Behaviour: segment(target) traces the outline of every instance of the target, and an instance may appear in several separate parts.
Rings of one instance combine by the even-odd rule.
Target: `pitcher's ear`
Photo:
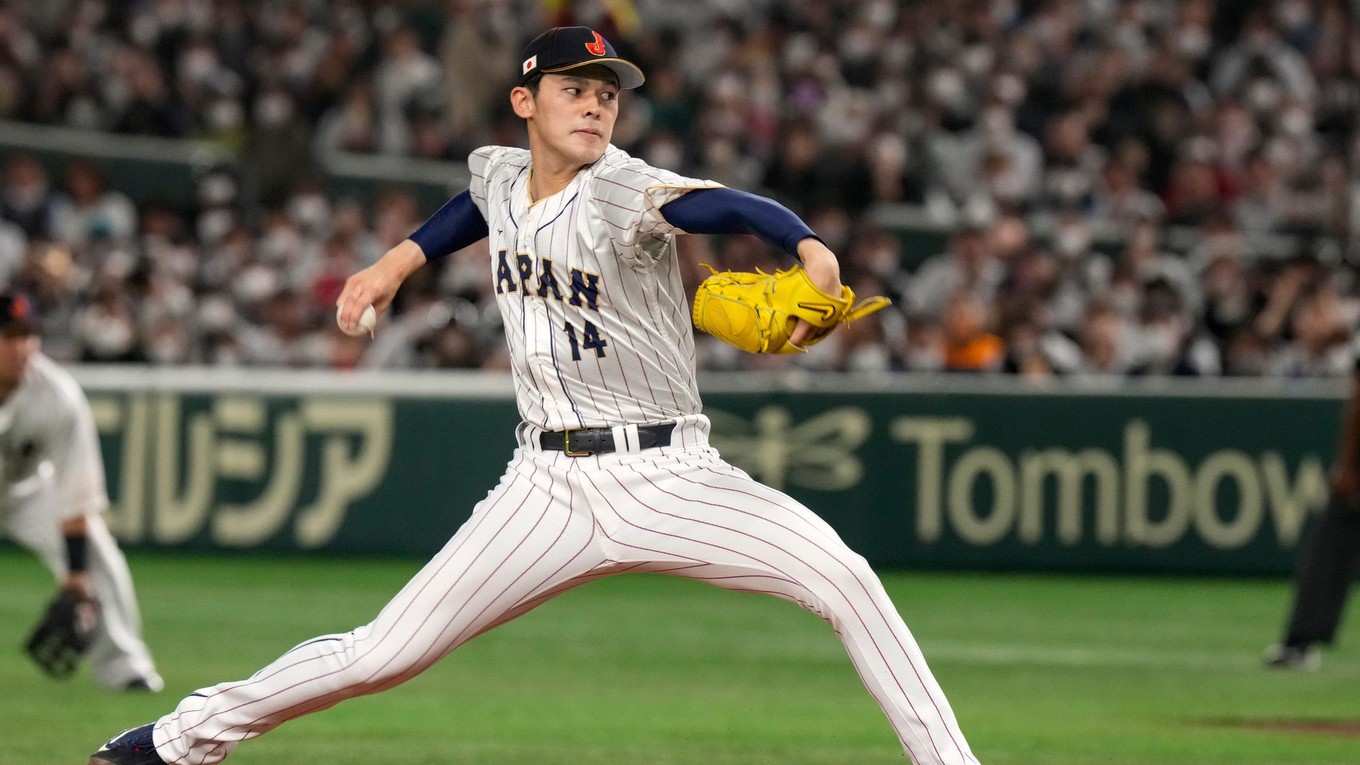
[[[510,100],[515,114],[520,118],[527,119],[534,115],[535,99],[534,95],[528,88],[521,86],[517,86],[510,91]]]

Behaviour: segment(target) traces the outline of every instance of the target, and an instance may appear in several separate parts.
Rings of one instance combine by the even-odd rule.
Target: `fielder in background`
[[[249,678],[200,689],[158,721],[120,734],[92,756],[90,765],[210,765],[226,758],[240,742],[268,733],[283,723],[360,695],[388,690],[414,677],[462,644],[573,588],[616,573],[653,572],[690,578],[735,591],[768,594],[796,603],[830,622],[911,759],[919,765],[964,765],[978,763],[915,641],[869,565],[809,509],[724,462],[710,445],[696,381],[694,335],[674,242],[679,233],[754,233],[800,262],[786,277],[727,275],[701,291],[694,314],[708,330],[749,349],[776,353],[805,346],[883,302],[853,306],[853,293],[841,285],[838,259],[792,212],[770,200],[649,166],[610,145],[622,90],[642,85],[643,73],[590,28],[564,26],[539,35],[525,50],[510,105],[527,124],[529,150],[490,146],[470,154],[471,185],[373,266],[350,277],[338,301],[340,328],[353,333],[368,306],[384,312],[405,279],[426,262],[489,238],[489,272],[504,321],[521,424],[514,431],[517,447],[501,480],[444,547],[367,626],[304,642]]]
[[[1327,508],[1311,530],[1302,549],[1295,575],[1292,607],[1281,642],[1268,648],[1265,657],[1266,666],[1283,669],[1317,669],[1320,665],[1319,645],[1332,645],[1336,636],[1360,560],[1360,347],[1355,350],[1356,368],[1352,376],[1351,389],[1342,420]]]
[[[4,291],[0,293],[0,475],[4,491],[0,504],[0,527],[8,538],[34,551],[60,582],[59,594],[39,620],[25,647],[30,657],[51,675],[62,678],[74,671],[81,658],[88,653],[94,679],[101,685],[114,690],[158,691],[164,686],[142,637],[139,613],[128,565],[101,515],[108,505],[101,454],[89,402],[73,377],[41,352],[30,300],[20,292]]]

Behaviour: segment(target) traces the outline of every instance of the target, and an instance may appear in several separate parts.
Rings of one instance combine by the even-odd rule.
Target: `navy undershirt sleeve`
[[[787,208],[773,200],[746,192],[727,188],[693,190],[661,207],[660,211],[668,223],[686,232],[698,234],[753,234],[796,258],[798,243],[807,237],[817,238],[805,222]]]
[[[420,246],[428,262],[432,261],[468,246],[487,236],[489,232],[487,223],[473,201],[469,191],[464,191],[447,202],[408,238]]]

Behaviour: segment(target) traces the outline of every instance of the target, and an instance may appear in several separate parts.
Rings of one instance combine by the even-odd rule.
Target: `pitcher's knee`
[[[835,565],[825,567],[803,583],[811,598],[810,602],[800,601],[804,606],[834,624],[838,612],[842,611],[845,605],[862,599],[865,595],[876,596],[882,588],[877,576],[864,557],[848,551],[844,556],[839,557]]]
[[[394,679],[406,677],[416,672],[425,653],[411,641],[397,638],[389,633],[375,633],[368,624],[342,636],[339,649],[325,659],[331,666],[329,675],[337,688],[348,688],[360,693],[387,685]]]
[[[865,557],[859,554],[851,552],[841,558],[837,567],[832,571],[827,571],[828,575],[838,584],[843,587],[852,587],[857,590],[879,586],[879,579]]]

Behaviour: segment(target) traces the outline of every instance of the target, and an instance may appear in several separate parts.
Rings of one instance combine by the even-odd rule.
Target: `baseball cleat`
[[[1321,657],[1316,648],[1309,646],[1294,646],[1286,644],[1276,644],[1268,648],[1263,659],[1266,666],[1271,668],[1301,670],[1315,670],[1319,668]]]
[[[156,693],[160,691],[164,688],[164,683],[162,678],[158,674],[153,674],[148,676],[135,678],[129,681],[123,686],[123,690],[134,692],[143,692]]]
[[[152,735],[154,723],[124,731],[112,739],[91,756],[87,765],[166,765],[155,750]]]

